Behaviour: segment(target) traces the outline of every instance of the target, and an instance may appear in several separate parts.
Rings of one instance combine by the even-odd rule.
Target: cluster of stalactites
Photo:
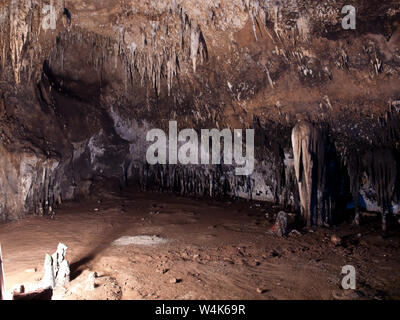
[[[147,81],[151,82],[159,95],[161,88],[161,82],[164,77],[167,83],[168,95],[171,92],[173,80],[179,73],[187,74],[191,70],[196,73],[199,57],[202,64],[207,57],[207,49],[200,26],[196,20],[192,20],[180,5],[176,5],[174,10],[170,10],[168,15],[165,16],[162,21],[152,21],[140,27],[141,38],[138,43],[134,42],[127,45],[123,44],[125,29],[120,29],[121,34],[117,45],[119,54],[122,54],[124,61],[124,67],[129,80],[132,75],[132,69],[136,70],[140,76],[142,86]]]
[[[61,193],[60,188],[60,183],[57,178],[57,170],[54,166],[54,164],[49,162],[44,164],[36,179],[35,183],[32,184],[28,193],[27,201],[29,198],[30,202],[26,203],[27,210],[33,210],[36,215],[42,216],[46,214],[50,215],[54,215],[54,209],[62,203]]]
[[[354,151],[346,153],[346,162],[350,179],[350,187],[353,198],[355,210],[355,223],[360,225],[360,214],[358,208],[358,198],[362,179],[364,172],[376,194],[377,204],[381,209],[382,213],[382,228],[385,232],[387,228],[387,214],[390,213],[394,194],[397,175],[397,164],[395,156],[392,150],[386,147],[380,147],[378,148],[368,149],[363,152],[359,151]]]
[[[260,24],[266,28],[267,21],[271,20],[274,26],[274,30],[277,34],[279,30],[279,1],[251,0],[242,0],[243,7],[248,11],[249,17],[251,21],[254,35],[256,40],[258,40],[257,31],[257,25]]]
[[[127,44],[125,35],[129,30],[122,26],[117,26],[118,30],[115,47],[113,53],[122,59],[126,86],[133,81],[134,70],[138,72],[141,83],[150,82],[159,94],[161,89],[161,81],[165,78],[169,95],[172,89],[173,79],[180,73],[184,74],[191,71],[197,73],[199,59],[202,64],[207,57],[207,47],[202,31],[202,27],[197,18],[192,18],[179,1],[171,1],[169,9],[160,21],[149,21],[141,26],[139,39]],[[43,57],[42,49],[39,39],[40,33],[44,32],[40,26],[44,16],[37,1],[23,1],[11,0],[8,6],[3,7],[0,13],[0,18],[10,22],[1,24],[0,50],[3,68],[8,58],[8,52],[11,59],[16,84],[20,82],[20,73],[24,70],[28,70],[28,76],[30,80],[35,58]],[[256,19],[265,25],[269,15],[276,15],[278,9],[277,5],[268,2],[255,0],[242,0],[241,9],[248,12],[253,25],[255,37],[257,40]],[[57,14],[62,14],[64,10],[64,0],[58,0],[57,5]],[[217,8],[210,8],[211,12],[208,18],[202,22],[217,19],[218,15],[213,13]],[[64,52],[60,52],[62,61]],[[72,32],[79,32],[78,28]]]
[[[59,45],[53,49],[49,60],[60,59],[62,67],[64,63],[64,50],[63,45],[73,41],[84,41],[90,44],[91,51],[88,63],[100,72],[108,64],[116,69],[121,62],[125,89],[136,80],[133,75],[137,72],[141,86],[149,82],[160,95],[162,81],[166,81],[169,95],[172,88],[173,80],[179,73],[184,74],[191,72],[196,72],[199,59],[201,64],[207,59],[207,50],[200,26],[195,20],[191,20],[181,6],[177,6],[175,11],[171,11],[169,15],[165,16],[162,21],[149,21],[141,25],[139,34],[135,40],[131,42],[127,40],[133,34],[124,27],[116,28],[117,34],[115,38],[94,34],[75,27],[72,32],[63,32],[58,35]]]
[[[41,56],[42,52],[42,48],[39,41],[42,32],[47,32],[41,27],[46,13],[42,12],[42,7],[40,1],[28,0],[25,1],[11,0],[0,9],[0,56],[2,69],[4,72],[8,59],[10,59],[15,81],[18,84],[21,80],[21,72],[25,70],[28,74],[28,81],[30,80],[34,69],[34,59]],[[56,9],[56,14],[59,15],[63,13],[64,9],[64,0],[59,0],[55,3]]]
[[[342,157],[346,166],[349,177],[350,188],[353,198],[355,213],[355,223],[360,225],[360,217],[358,200],[360,190],[363,185],[368,184],[375,190],[377,203],[382,212],[382,229],[386,231],[386,216],[392,209],[392,201],[398,201],[399,195],[398,187],[396,189],[397,181],[398,167],[397,162],[398,152],[392,147],[397,145],[398,138],[398,129],[400,122],[398,105],[400,105],[400,101],[391,101],[388,110],[384,115],[376,117],[372,115],[371,120],[376,121],[377,125],[373,122],[369,123],[368,127],[373,129],[374,145],[369,138],[367,146],[358,143],[354,146],[346,147],[343,151]]]
[[[147,191],[149,190],[161,192],[172,192],[187,196],[196,196],[223,197],[227,196],[234,197],[244,197],[251,199],[253,194],[254,182],[250,177],[244,176],[237,176],[233,174],[234,169],[229,166],[222,165],[215,167],[206,165],[201,167],[195,166],[167,165],[161,165],[151,166],[144,164],[132,164],[131,174],[137,181],[142,190]]]
[[[51,50],[48,57],[49,66],[51,67],[56,64],[61,66],[61,70],[64,70],[65,60],[67,57],[65,56],[66,46],[85,43],[84,44],[92,49],[88,51],[88,59],[83,62],[88,65],[88,66],[99,73],[103,72],[106,65],[117,64],[116,58],[118,58],[119,50],[112,38],[99,35],[90,32],[86,32],[77,28],[75,28],[73,32],[68,32],[68,31],[60,33],[57,37],[57,43]]]

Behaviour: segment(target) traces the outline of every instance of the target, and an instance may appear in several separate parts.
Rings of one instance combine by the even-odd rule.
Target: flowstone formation
[[[399,185],[398,172],[399,154],[400,50],[399,3],[395,1],[353,1],[357,19],[356,29],[344,30],[342,25],[344,1],[288,0],[284,1],[232,0],[95,1],[91,0],[29,1],[1,0],[0,9],[0,220],[17,219],[29,214],[52,215],[63,201],[89,194],[95,185],[104,182],[109,186],[139,185],[142,189],[179,193],[184,195],[241,197],[272,202],[300,211],[305,224],[322,226],[332,224],[343,219],[353,219],[357,223],[361,223],[360,210],[382,211],[383,227],[389,215],[398,212]],[[149,165],[146,161],[146,134],[151,128],[167,129],[170,120],[177,121],[179,129],[255,129],[255,169],[251,176],[235,176],[233,166],[225,164],[196,167],[180,165]],[[54,28],[48,16],[53,13]]]

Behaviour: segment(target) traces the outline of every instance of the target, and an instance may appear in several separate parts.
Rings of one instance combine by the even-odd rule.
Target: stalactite
[[[199,47],[200,35],[197,22],[194,22],[192,27],[191,25],[191,27],[190,54],[192,62],[193,70],[194,73],[196,73],[197,59]]]
[[[23,2],[21,6],[19,5],[19,1],[15,0],[11,0],[10,5],[10,49],[12,65],[13,66],[15,82],[18,84],[20,81],[20,73],[22,65],[22,58],[21,56],[23,47],[27,39],[29,27],[25,20],[29,12],[31,4],[30,1]]]
[[[326,188],[327,150],[326,151],[327,142],[323,132],[310,123],[305,121],[299,121],[293,129],[292,134],[292,144],[293,148],[295,172],[298,183],[302,212],[305,220],[309,226],[314,225],[322,226],[331,224],[331,213],[327,204],[329,195],[325,193]]]
[[[353,198],[355,215],[354,222],[356,225],[360,225],[360,215],[359,210],[358,199],[360,187],[360,182],[362,170],[362,166],[360,154],[355,150],[351,150],[349,155],[346,158],[346,163],[349,176],[350,180],[350,191]]]
[[[230,180],[225,179],[232,170],[228,167],[217,170],[208,166],[202,166],[201,169],[192,166],[166,165],[149,166],[136,163],[133,175],[140,177],[140,185],[143,190],[153,190],[161,192],[175,192],[182,195],[203,196],[225,196],[229,195],[231,190],[234,190],[237,186],[242,192],[246,192],[250,189],[246,186],[242,188],[235,181],[236,178],[232,175]]]
[[[118,57],[122,60],[129,59],[129,67],[125,69],[128,78],[132,79],[132,70],[138,71],[143,85],[146,78],[151,79],[156,91],[160,94],[161,82],[165,76],[169,94],[172,88],[173,80],[177,73],[187,71],[186,62],[190,62],[192,71],[196,73],[199,57],[202,64],[207,58],[207,50],[200,26],[195,19],[191,19],[181,3],[177,1],[171,1],[168,12],[161,21],[151,21],[142,28],[142,45],[136,47],[133,54],[129,54],[130,49],[125,43],[126,28],[119,28],[117,37],[118,47]],[[10,45],[10,54],[16,82],[20,82],[20,73],[22,69],[22,49],[27,42],[36,47],[38,38],[43,30],[36,25],[41,23],[41,6],[29,1],[21,3],[16,0],[12,0],[10,7]],[[250,1],[246,0],[243,9],[248,10],[253,26],[255,36],[257,39],[256,20],[259,16],[263,24],[266,19],[267,4],[257,1]],[[57,14],[62,18],[63,26],[68,33],[76,32],[71,24],[71,14],[65,7],[65,1],[61,0],[57,2]],[[6,64],[8,47],[1,38],[2,64]],[[98,71],[104,63],[105,58],[97,62],[94,58],[91,62]],[[117,45],[114,49],[114,66],[117,66],[118,59],[116,53]],[[177,43],[174,37],[169,37],[174,31],[178,35]],[[88,40],[88,35],[80,34],[81,39]],[[210,7],[210,12],[214,12],[219,6]],[[175,67],[178,59],[180,63],[180,71]],[[30,77],[32,67],[31,65],[28,69]],[[96,47],[100,43],[94,43]]]
[[[397,174],[397,165],[391,149],[381,148],[382,149],[372,150],[366,154],[365,162],[366,160],[368,173],[377,195],[378,205],[382,207],[382,230],[386,232],[387,226],[387,215],[390,211],[395,181]]]

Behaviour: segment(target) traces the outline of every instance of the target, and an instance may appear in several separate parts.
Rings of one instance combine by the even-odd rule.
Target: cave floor
[[[330,229],[299,230],[302,234],[279,238],[267,232],[273,222],[264,215],[277,212],[279,208],[242,201],[221,201],[199,200],[163,194],[126,191],[119,193],[102,193],[80,201],[64,203],[57,211],[54,218],[29,216],[24,220],[0,224],[0,241],[2,245],[4,266],[8,291],[17,284],[23,283],[28,290],[36,285],[41,278],[45,253],[53,253],[60,241],[68,246],[67,257],[71,264],[71,281],[68,287],[55,290],[53,299],[383,299],[400,298],[400,237],[397,229],[384,239],[380,234],[378,219],[373,217],[360,228],[346,224]],[[166,243],[151,245],[135,245],[119,246],[112,243],[123,236],[133,236],[154,235],[167,239]],[[357,271],[357,290],[344,291],[340,287],[342,277],[341,270],[344,265],[353,265]],[[336,246],[329,240],[334,233],[343,238],[343,245]],[[91,272],[97,272],[94,288],[89,280]]]

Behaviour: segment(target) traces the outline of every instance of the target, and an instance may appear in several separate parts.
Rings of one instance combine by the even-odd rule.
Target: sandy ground
[[[120,194],[110,193],[99,195],[77,202],[66,203],[56,211],[55,219],[28,216],[25,220],[0,224],[0,241],[2,246],[7,289],[22,283],[28,288],[38,283],[41,278],[45,253],[53,253],[60,241],[68,246],[67,257],[71,264],[71,283],[65,288],[58,288],[53,294],[53,299],[400,299],[400,236],[397,228],[385,237],[381,235],[377,218],[370,217],[360,228],[346,224],[330,229],[297,229],[301,234],[280,238],[267,232],[272,225],[273,217],[279,209],[267,204],[258,204],[245,201],[219,201],[188,199],[165,194],[126,192]],[[353,265],[357,272],[357,290],[341,290],[342,277],[341,272],[343,265]],[[138,244],[116,245],[114,241],[125,236],[156,236],[166,240],[152,245]],[[330,240],[334,234],[343,238],[343,245],[335,246]],[[93,271],[97,274],[93,285]]]

